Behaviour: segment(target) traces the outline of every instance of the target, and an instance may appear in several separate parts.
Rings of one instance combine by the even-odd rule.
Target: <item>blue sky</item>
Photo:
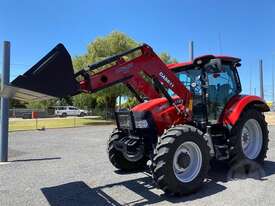
[[[72,56],[84,54],[88,44],[98,36],[103,36],[113,31],[121,31],[140,42],[145,42],[152,46],[156,52],[166,51],[180,61],[188,61],[188,41],[193,40],[195,44],[195,56],[206,54],[221,54],[241,57],[243,65],[239,71],[241,76],[244,93],[249,93],[249,79],[252,78],[252,88],[257,88],[257,95],[259,91],[258,74],[258,62],[261,57],[264,62],[264,73],[266,100],[271,98],[271,81],[272,61],[275,61],[275,2],[271,0],[260,1],[252,0],[233,0],[229,1],[213,0],[172,0],[166,1],[158,0],[141,0],[137,1],[121,0],[114,1],[70,0],[19,0],[0,1],[0,41],[7,40],[11,41],[12,46],[11,69],[11,79],[26,70],[59,42],[64,43]]]

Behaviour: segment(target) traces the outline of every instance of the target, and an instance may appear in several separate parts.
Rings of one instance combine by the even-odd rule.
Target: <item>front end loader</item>
[[[268,144],[268,131],[263,112],[270,111],[264,100],[257,96],[241,95],[241,85],[237,70],[240,65],[240,59],[232,57],[207,55],[199,57],[190,62],[165,65],[155,53],[152,48],[145,44],[138,47],[93,64],[75,73],[73,69],[71,57],[63,45],[59,44],[55,48],[24,74],[19,76],[3,89],[2,94],[16,99],[29,101],[45,99],[55,97],[62,98],[76,95],[80,93],[92,93],[119,83],[125,84],[140,103],[128,111],[116,111],[115,115],[117,126],[110,136],[108,143],[108,154],[110,162],[118,169],[126,171],[141,171],[149,161],[153,179],[159,188],[165,192],[177,195],[189,194],[201,187],[207,175],[210,161],[225,161],[231,165],[248,160],[262,164],[266,155]],[[130,54],[132,58],[124,58]]]

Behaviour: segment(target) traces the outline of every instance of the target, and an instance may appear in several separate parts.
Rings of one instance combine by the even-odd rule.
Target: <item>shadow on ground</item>
[[[41,190],[51,206],[64,206],[77,205],[81,206],[90,205],[121,205],[121,203],[113,197],[109,195],[107,191],[113,187],[118,186],[122,186],[135,193],[141,198],[137,199],[134,201],[124,202],[123,205],[133,205],[137,206],[142,205],[158,203],[165,201],[173,203],[177,203],[190,201],[214,195],[226,189],[226,187],[218,183],[221,182],[231,181],[232,178],[228,178],[228,168],[224,166],[219,166],[214,170],[210,170],[208,180],[203,187],[197,193],[182,197],[173,197],[165,195],[160,195],[156,194],[152,191],[155,187],[151,178],[146,172],[147,177],[110,184],[99,187],[92,188],[82,181],[73,182],[53,187],[43,188]],[[247,177],[250,178],[259,179],[259,181],[266,180],[271,175],[275,174],[275,162],[270,161],[266,161],[263,169],[264,173],[262,171],[254,173],[254,167],[252,167],[251,172],[257,176],[253,176],[245,169],[244,173],[248,173]],[[259,177],[259,174],[264,176]]]
[[[60,157],[53,157],[51,158],[39,158],[33,159],[35,158],[29,159],[21,159],[10,161],[13,162],[28,162],[43,161],[58,160],[62,158]]]

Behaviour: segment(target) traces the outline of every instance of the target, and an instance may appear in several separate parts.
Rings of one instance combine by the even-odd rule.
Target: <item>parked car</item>
[[[54,112],[56,116],[62,117],[71,116],[78,116],[82,117],[86,115],[88,115],[88,111],[79,109],[73,106],[59,106],[55,107],[55,112]]]

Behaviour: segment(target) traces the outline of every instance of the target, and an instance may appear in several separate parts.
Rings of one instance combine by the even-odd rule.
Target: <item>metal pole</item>
[[[190,61],[193,61],[194,55],[194,45],[193,41],[190,41],[189,44],[189,57]]]
[[[0,131],[1,129],[0,138],[0,161],[3,162],[7,162],[8,160],[8,131],[9,111],[9,101],[7,97],[1,97],[1,107],[0,126],[1,124]],[[5,85],[9,84],[10,70],[10,42],[6,41],[4,41],[3,46],[3,67],[1,81],[1,89],[3,89]]]
[[[219,32],[219,48],[220,52],[219,50],[220,54],[222,54],[222,43],[221,32]]]
[[[249,87],[249,94],[252,95],[252,86],[251,73],[250,74]]]
[[[264,99],[264,95],[263,80],[263,61],[261,60],[259,61],[259,65],[260,79],[260,95],[262,99]]]
[[[272,57],[272,106],[274,106],[274,65],[273,54]]]
[[[274,102],[274,71],[272,67],[272,106]]]

